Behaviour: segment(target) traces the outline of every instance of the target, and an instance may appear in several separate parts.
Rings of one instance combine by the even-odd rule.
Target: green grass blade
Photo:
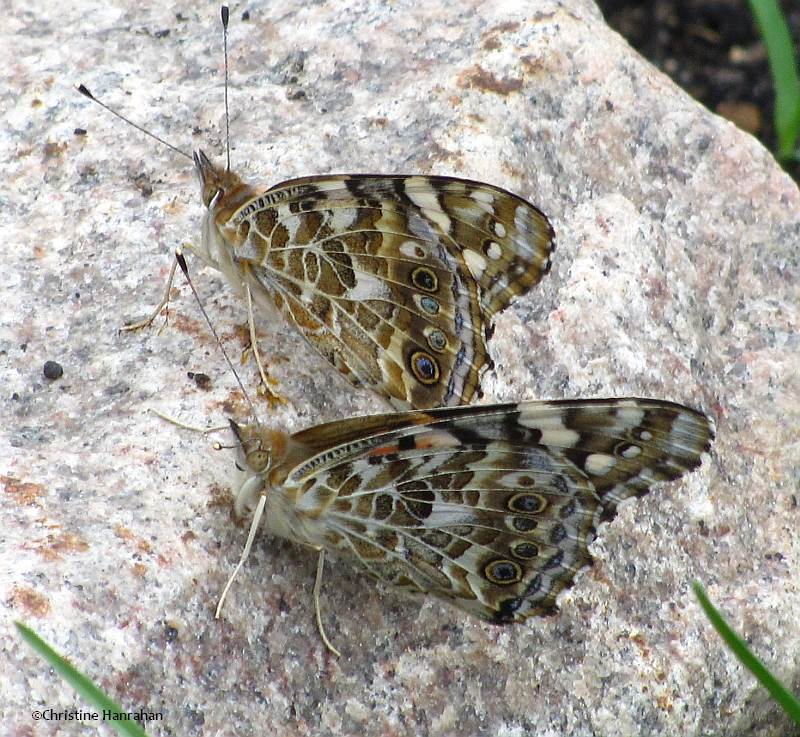
[[[731,650],[742,663],[768,691],[773,698],[784,710],[796,724],[800,725],[800,702],[770,672],[750,650],[744,641],[733,631],[707,597],[701,585],[695,581],[692,585],[693,590],[712,625]]]
[[[780,159],[788,159],[793,157],[800,132],[800,77],[798,73],[798,65],[788,25],[777,0],[749,0],[750,7],[755,18],[765,44],[773,77],[775,92],[775,125],[778,141]]]
[[[89,703],[101,713],[105,710],[116,712],[121,712],[125,711],[102,691],[88,678],[77,670],[28,627],[18,621],[14,623],[24,640],[60,675]],[[114,728],[121,737],[148,737],[143,729],[134,721],[109,721],[105,723]]]

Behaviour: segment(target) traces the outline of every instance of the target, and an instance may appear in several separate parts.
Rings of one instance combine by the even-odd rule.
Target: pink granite
[[[231,593],[221,622],[213,619],[214,605],[247,534],[231,517],[232,452],[147,414],[150,406],[195,423],[219,424],[247,410],[184,285],[166,329],[120,334],[118,328],[156,303],[175,247],[198,238],[201,203],[190,163],[113,119],[73,90],[79,82],[179,146],[222,157],[222,59],[217,9],[175,3],[11,2],[0,35],[3,268],[0,272],[0,489],[0,601],[6,614],[0,633],[2,731],[16,736],[95,734],[93,726],[32,720],[31,710],[87,708],[16,636],[11,619],[28,622],[128,708],[162,712],[165,720],[147,725],[151,735],[569,735],[784,735],[788,724],[711,631],[688,588],[697,577],[759,654],[790,683],[798,681],[800,592],[798,253],[800,194],[758,142],[694,102],[610,31],[591,2],[462,3],[454,15],[452,3],[255,2],[232,10],[230,32],[233,166],[253,181],[275,182],[299,175],[354,171],[451,174],[490,181],[536,201],[552,218],[560,242],[552,272],[538,288],[499,317],[491,351],[501,370],[486,383],[487,400],[618,395],[657,396],[704,408],[718,423],[715,451],[699,471],[626,507],[592,546],[598,561],[562,600],[559,615],[501,630],[433,601],[411,602],[370,582],[355,567],[330,565],[323,591],[324,617],[343,658],[332,660],[318,639],[311,606],[314,554],[275,539],[261,539]],[[288,404],[272,409],[259,399],[262,417],[293,429],[382,407],[375,397],[350,391],[286,326],[263,324],[261,345]],[[233,357],[241,355],[244,310],[218,276],[195,265],[196,282]],[[43,378],[46,359],[64,366],[61,379]],[[211,376],[208,390],[187,377],[187,370]],[[252,385],[255,368],[247,363],[242,377]]]

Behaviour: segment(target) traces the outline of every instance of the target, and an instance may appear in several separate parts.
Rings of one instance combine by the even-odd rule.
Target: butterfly
[[[492,364],[485,344],[491,335],[493,316],[540,281],[549,268],[555,235],[547,219],[537,208],[509,192],[487,184],[449,177],[415,176],[329,175],[290,180],[267,189],[252,187],[231,171],[215,166],[201,151],[193,157],[200,182],[205,212],[200,246],[192,249],[204,262],[221,271],[239,292],[244,287],[270,312],[278,311],[323,356],[356,387],[369,387],[398,408],[460,405],[480,395],[481,376]]]
[[[238,516],[255,515],[249,543],[263,516],[263,531],[321,551],[315,595],[318,623],[325,642],[316,598],[324,553],[331,552],[388,585],[412,594],[430,594],[495,625],[511,623],[553,611],[558,593],[571,584],[577,572],[591,561],[589,547],[600,523],[612,519],[621,501],[646,493],[655,482],[673,480],[699,466],[714,437],[714,423],[702,413],[681,405],[653,399],[625,398],[567,400],[455,407],[355,417],[316,426],[293,434],[252,424],[232,426],[238,442],[237,468],[243,473],[234,508]]]
[[[398,409],[459,405],[481,395],[481,377],[493,365],[487,349],[495,314],[536,285],[550,269],[555,233],[546,216],[532,204],[506,190],[485,183],[444,176],[321,175],[289,180],[268,188],[246,184],[229,166],[216,166],[201,150],[191,155],[200,183],[204,211],[200,244],[183,246],[211,267],[220,271],[247,302],[252,343],[256,343],[251,301],[265,307],[269,320],[280,314],[354,386],[371,388]],[[166,304],[175,272],[173,266],[162,302],[151,317],[127,328],[148,325]],[[80,84],[78,91],[132,125]],[[189,155],[136,125],[141,130],[185,157]]]

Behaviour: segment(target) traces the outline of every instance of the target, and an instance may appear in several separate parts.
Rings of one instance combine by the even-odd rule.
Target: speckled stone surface
[[[500,370],[486,382],[487,400],[636,395],[661,397],[704,408],[719,424],[714,452],[699,471],[626,507],[593,544],[597,564],[579,575],[556,616],[500,630],[435,602],[416,603],[373,585],[354,568],[330,566],[323,589],[324,617],[343,658],[331,659],[317,637],[310,600],[315,560],[308,550],[262,538],[230,594],[222,620],[213,620],[214,605],[247,534],[231,517],[232,452],[146,413],[152,407],[194,423],[223,424],[227,416],[246,416],[245,405],[185,286],[179,286],[168,327],[131,334],[117,330],[156,304],[176,245],[199,238],[200,200],[190,163],[120,123],[73,91],[78,81],[179,146],[222,156],[222,54],[216,5],[12,2],[0,33],[2,259],[0,274],[0,607],[1,732],[16,736],[96,734],[94,724],[33,720],[32,710],[88,708],[17,639],[10,620],[25,620],[129,709],[163,713],[147,730],[154,735],[594,735],[787,735],[788,724],[714,636],[688,589],[697,577],[755,649],[790,684],[800,681],[800,540],[798,253],[800,195],[759,143],[698,105],[628,49],[589,2],[460,3],[365,2],[256,2],[232,8],[230,34],[233,165],[252,180],[274,182],[300,175],[355,171],[454,174],[502,185],[538,203],[552,218],[560,241],[552,272],[538,288],[499,317],[491,350]],[[351,392],[285,325],[263,325],[261,346],[289,404],[273,409],[258,399],[261,416],[292,429],[382,407],[372,396]],[[195,266],[196,283],[234,360],[241,354],[244,311],[218,276]],[[44,378],[47,360],[62,364],[62,378]],[[206,372],[212,385],[204,391],[186,372]],[[252,386],[255,373],[249,362],[241,375]]]

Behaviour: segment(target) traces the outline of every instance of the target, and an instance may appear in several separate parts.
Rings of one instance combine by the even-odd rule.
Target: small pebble
[[[207,391],[212,388],[212,383],[210,378],[207,374],[199,372],[190,372],[187,372],[188,378],[192,379],[201,390]]]
[[[63,368],[58,362],[47,360],[43,367],[43,373],[45,377],[50,380],[57,380],[63,376]]]

